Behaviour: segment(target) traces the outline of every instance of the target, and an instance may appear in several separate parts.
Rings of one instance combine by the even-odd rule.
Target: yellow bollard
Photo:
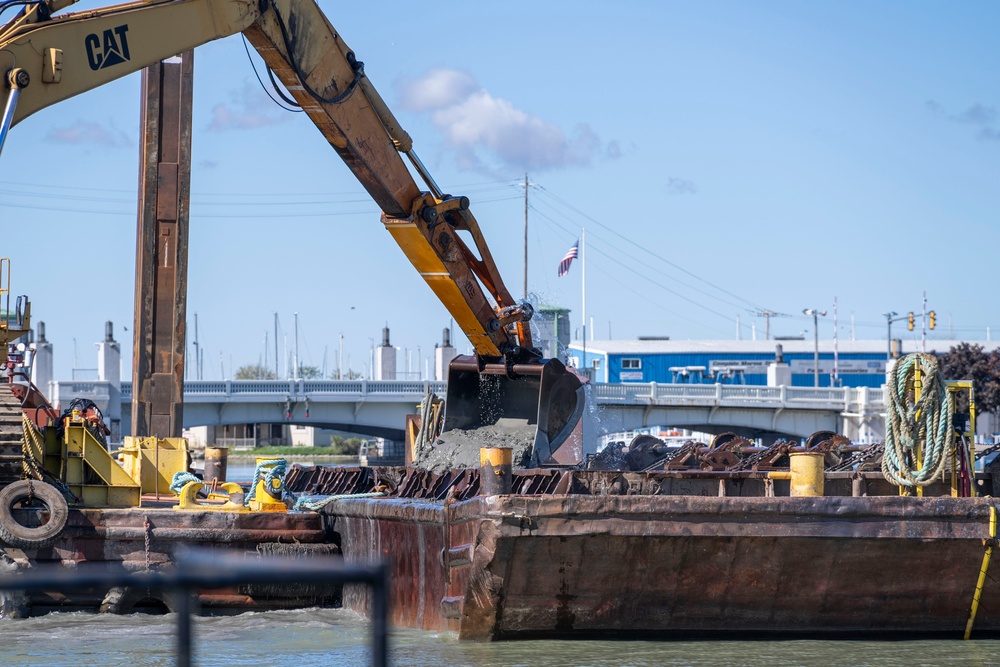
[[[480,495],[507,495],[511,493],[512,477],[512,449],[508,447],[488,447],[480,449]]]
[[[284,459],[271,457],[258,457],[256,460],[257,466],[261,471],[261,476],[256,485],[253,499],[249,501],[249,506],[252,511],[265,512],[287,512],[287,506],[281,498],[283,491],[283,483],[277,479],[272,480],[273,488],[269,488],[264,478],[268,469],[274,467]]]
[[[243,504],[243,490],[238,483],[223,482],[220,488],[228,497],[227,502],[222,505],[200,503],[197,497],[199,491],[206,487],[202,481],[193,481],[186,484],[181,490],[178,503],[172,509],[181,510],[216,511],[238,513],[246,513],[251,510]],[[222,495],[216,493],[217,497]]]
[[[799,452],[790,454],[790,472],[778,471],[768,473],[769,479],[784,480],[790,480],[790,495],[794,497],[815,497],[824,495],[824,454],[811,452]]]
[[[824,495],[824,457],[823,453],[801,452],[790,454],[791,482],[791,496],[811,497]]]

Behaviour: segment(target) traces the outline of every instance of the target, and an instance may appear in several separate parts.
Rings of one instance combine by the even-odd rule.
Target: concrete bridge
[[[805,437],[819,430],[835,431],[860,442],[883,439],[885,430],[884,389],[849,388],[774,387],[713,384],[623,384],[594,384],[593,391],[598,408],[595,418],[601,432],[617,432],[655,425],[681,427],[709,433],[734,432],[751,438],[762,437],[766,442],[778,437]]]
[[[675,426],[712,433],[728,431],[769,440],[778,436],[805,437],[818,430],[833,430],[862,442],[884,437],[884,400],[883,389],[776,387],[713,384],[595,383],[590,389],[595,406],[589,424],[603,432],[625,431],[652,425]],[[445,382],[348,380],[344,381],[194,381],[185,383],[184,427],[259,423],[307,425],[402,440],[406,414],[412,414],[427,391],[444,396]],[[130,433],[131,383],[123,382],[119,393],[107,382],[54,382],[49,394],[64,406],[74,397],[91,398],[107,413],[114,394],[120,395],[123,434]]]

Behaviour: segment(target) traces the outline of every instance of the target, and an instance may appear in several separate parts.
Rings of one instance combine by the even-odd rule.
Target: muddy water
[[[836,667],[867,665],[910,667],[950,665],[1000,666],[1000,641],[833,642],[829,641],[685,642],[536,641],[477,644],[458,642],[453,635],[396,629],[391,633],[390,665],[420,667],[470,666],[481,667],[613,667],[703,666]],[[204,667],[283,665],[299,667],[353,667],[369,664],[367,620],[348,611],[313,609],[289,612],[248,613],[240,616],[196,619],[194,634],[195,664]],[[174,616],[101,616],[79,613],[67,613],[23,620],[0,620],[0,665],[7,667],[165,667],[174,665]]]

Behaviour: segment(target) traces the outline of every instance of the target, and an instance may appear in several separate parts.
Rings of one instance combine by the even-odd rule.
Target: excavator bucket
[[[537,466],[548,463],[569,464],[579,463],[582,458],[582,444],[580,420],[585,404],[584,391],[580,377],[554,358],[537,364],[514,364],[510,376],[504,364],[487,364],[481,369],[476,356],[462,356],[456,358],[450,363],[445,408],[444,433],[453,430],[473,431],[485,427],[502,426],[504,434],[515,434],[532,439],[530,465]],[[487,436],[482,446],[506,445],[509,441],[490,442]]]

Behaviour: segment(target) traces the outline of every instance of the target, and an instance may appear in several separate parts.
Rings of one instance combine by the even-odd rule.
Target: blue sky
[[[833,337],[833,297],[839,304],[839,337],[865,339],[885,338],[884,312],[919,310],[923,290],[938,316],[937,338],[985,339],[987,327],[1000,325],[1000,306],[991,294],[996,268],[991,248],[1000,211],[1000,50],[993,33],[1000,20],[998,3],[882,2],[529,2],[349,5],[320,3],[415,141],[415,148],[445,191],[468,196],[512,293],[522,292],[523,177],[530,174],[529,288],[538,302],[570,307],[574,329],[580,328],[580,265],[557,279],[557,262],[587,226],[587,309],[598,338],[661,335],[677,339],[736,338],[738,316],[743,339],[764,335],[760,308],[790,315],[771,320],[772,333],[813,335],[803,307],[832,311],[820,324],[820,338]],[[409,350],[414,375],[450,318],[383,229],[376,206],[306,118],[276,108],[260,90],[238,36],[196,50],[188,325],[197,311],[207,379],[261,359],[276,310],[291,349],[294,312],[299,312],[302,363],[336,368],[340,335],[352,369],[362,372],[386,322],[395,345]],[[73,366],[92,367],[104,320],[113,319],[130,373],[140,77],[135,75],[41,112],[13,128],[0,162],[1,255],[13,258],[15,291],[28,293],[56,348],[56,376],[67,378]],[[910,337],[902,322],[893,333]]]

